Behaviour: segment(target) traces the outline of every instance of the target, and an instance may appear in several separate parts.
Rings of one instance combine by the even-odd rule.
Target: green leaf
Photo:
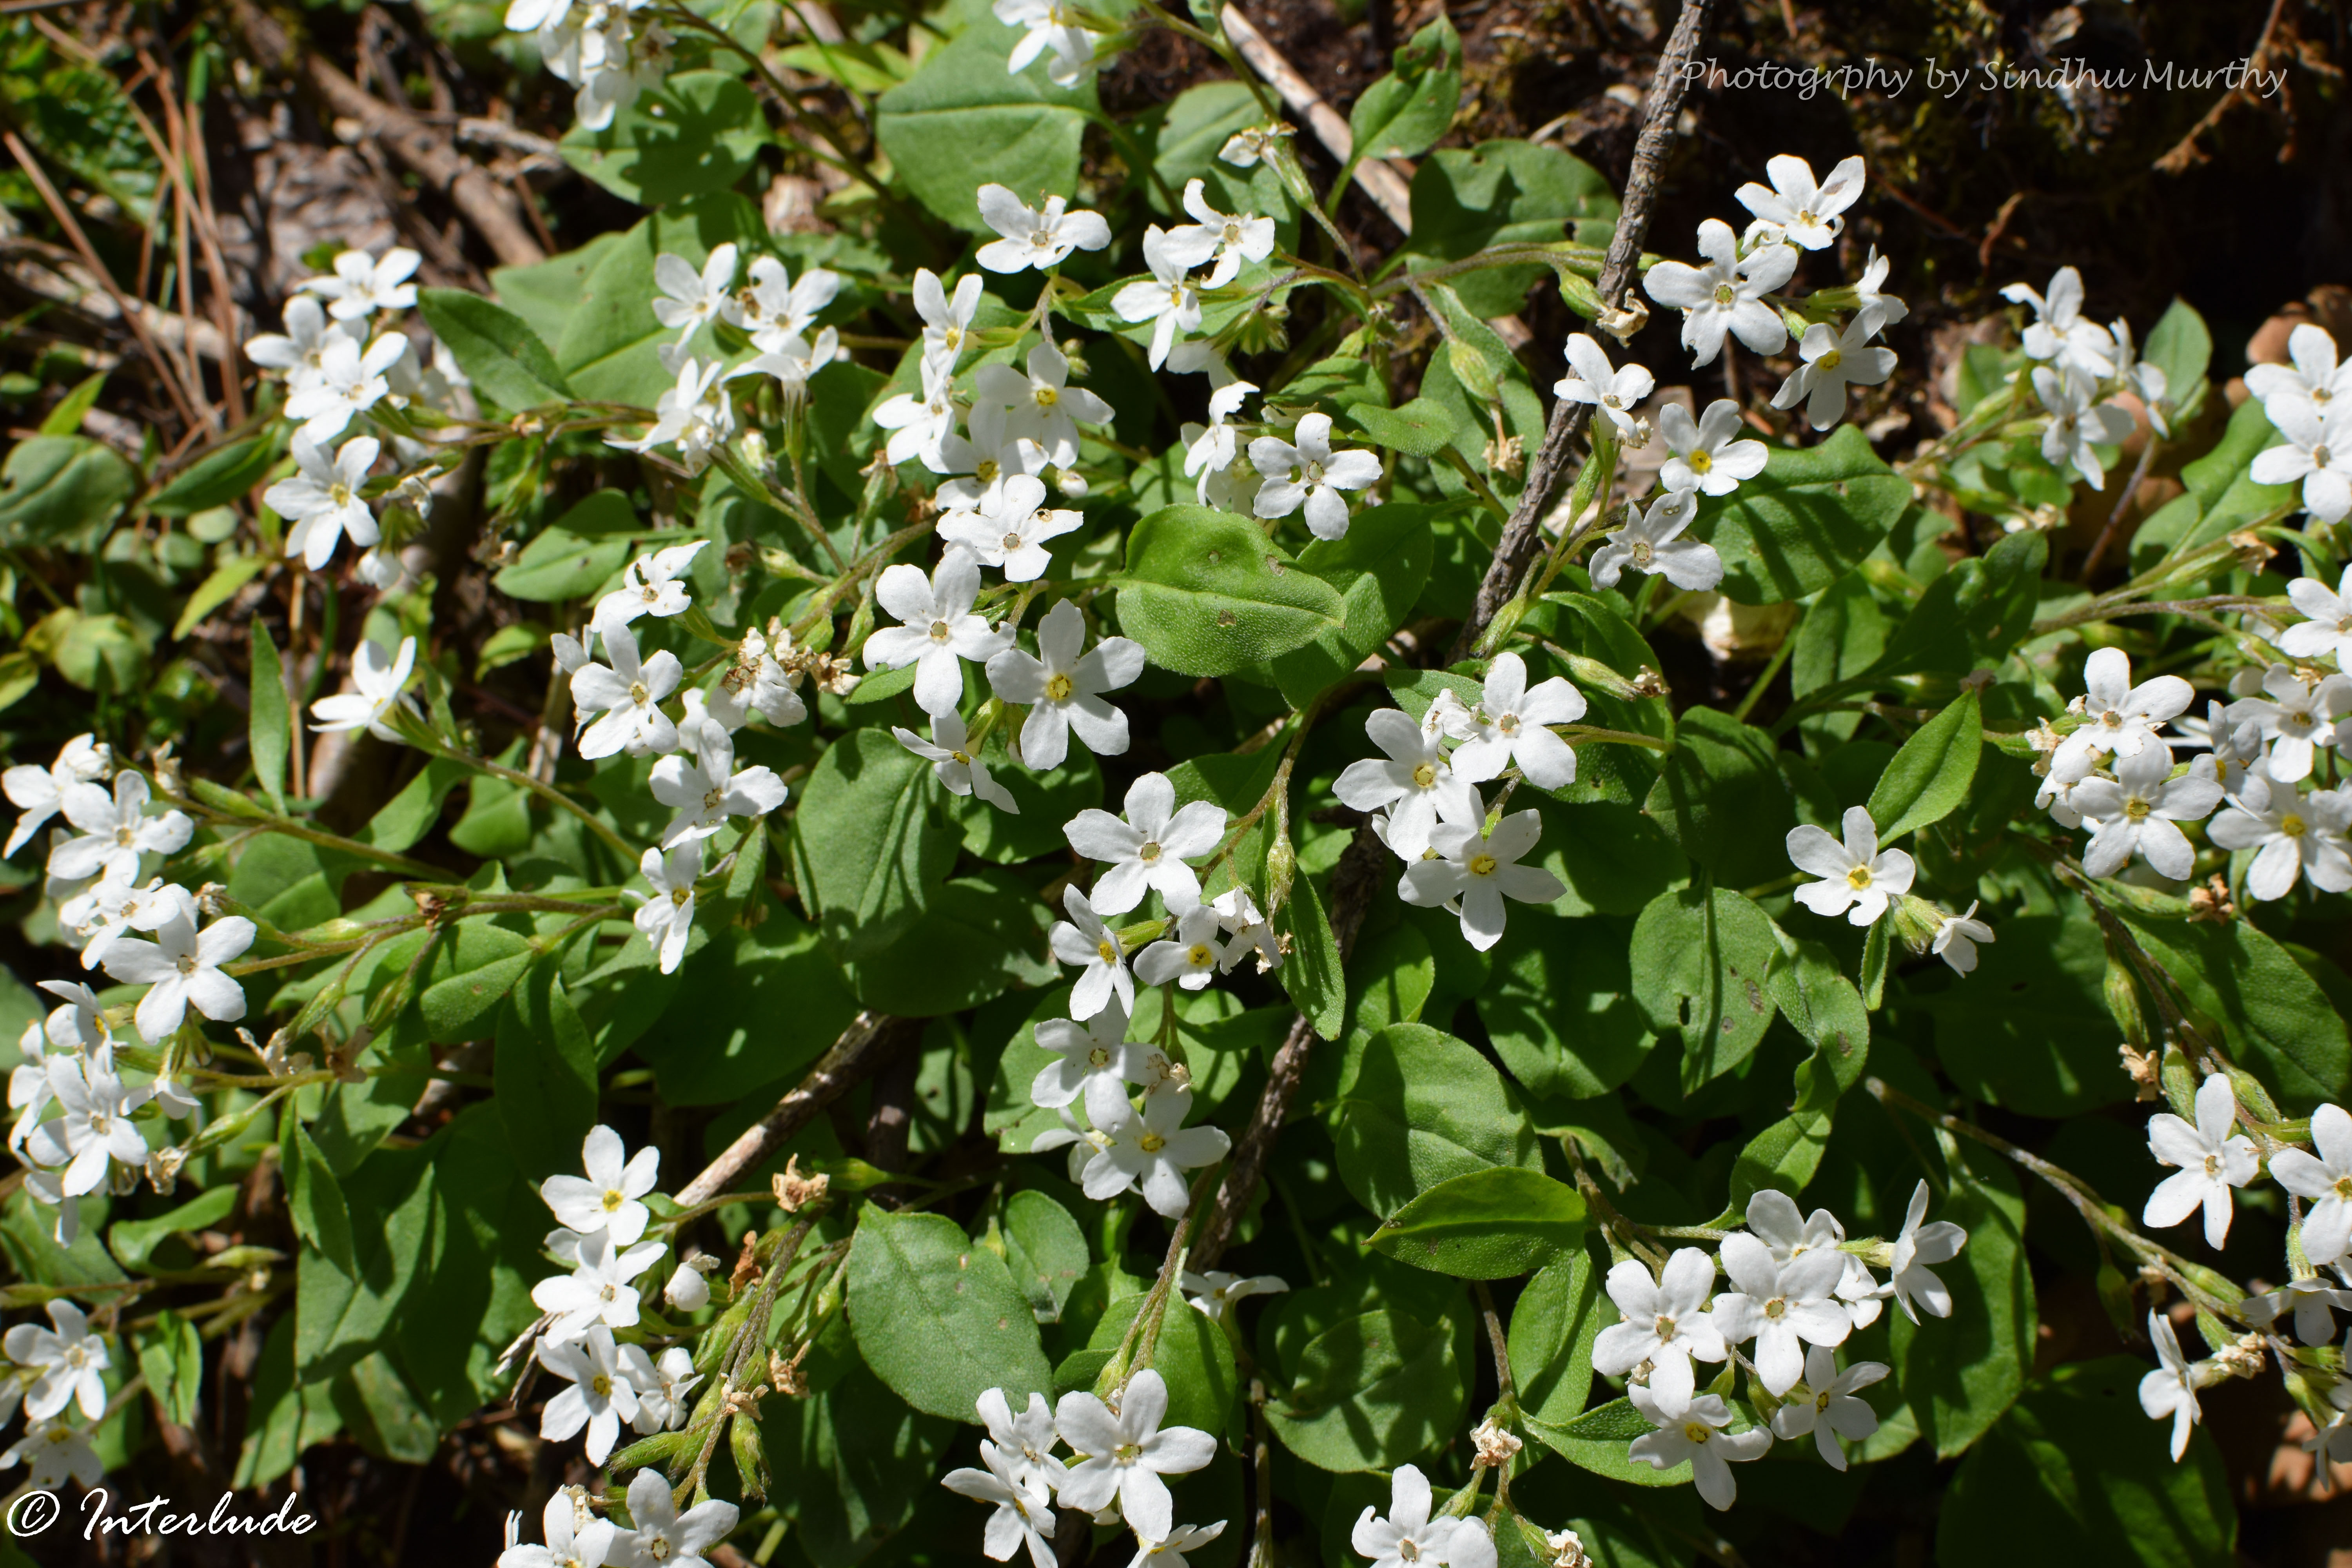
[[[707,944],[690,952],[677,972],[677,990],[694,1001],[664,1008],[635,1041],[635,1053],[655,1068],[664,1100],[674,1105],[726,1104],[805,1068],[835,1042],[855,1016],[858,1005],[812,927],[783,908],[767,906],[759,925],[715,930]]]
[[[1409,42],[1394,51],[1392,72],[1375,80],[1357,100],[1349,117],[1354,159],[1419,158],[1449,131],[1461,94],[1462,44],[1458,35],[1442,10],[1434,20],[1416,32]]]
[[[833,953],[845,961],[880,954],[919,918],[953,864],[960,835],[933,804],[938,794],[928,764],[903,749],[887,731],[872,728],[854,731],[831,745],[818,760],[802,794],[793,832],[801,891]]]
[[[1777,879],[1788,872],[1785,838],[1797,821],[1771,739],[1761,731],[1710,708],[1693,707],[1682,712],[1675,733],[1676,748],[1668,754],[1642,809],[1694,860],[1712,870],[1718,882],[1745,887]]]
[[[1961,805],[1974,778],[1983,746],[1979,692],[1969,689],[1906,740],[1870,795],[1867,808],[1885,845],[1940,820]]]
[[[452,1044],[476,1037],[475,1025],[488,1021],[537,956],[528,939],[508,929],[478,920],[464,921],[438,942],[421,979],[418,1005],[431,1039],[437,1044]]]
[[[37,433],[45,436],[70,436],[78,432],[86,416],[94,405],[110,374],[102,369],[84,378],[69,390],[41,421]]]
[[[1460,437],[1452,410],[1427,398],[1418,397],[1393,410],[1372,405],[1360,405],[1349,411],[1351,422],[1372,442],[1422,458],[1434,458]]]
[[[792,1520],[797,1548],[811,1563],[839,1568],[860,1563],[907,1528],[919,1504],[943,1495],[936,1481],[943,1454],[958,1435],[955,1426],[908,1408],[851,1354],[843,1376],[803,1399],[769,1399],[761,1403],[761,1433],[773,1479],[770,1494]]]
[[[1304,1345],[1286,1387],[1275,1388],[1265,1414],[1277,1437],[1297,1458],[1322,1469],[1338,1471],[1387,1469],[1434,1446],[1457,1422],[1467,1391],[1449,1325],[1430,1326],[1410,1313],[1391,1309],[1348,1317],[1322,1331]]]
[[[2074,1115],[2130,1098],[2133,1084],[2116,1064],[2115,1029],[2105,1002],[2105,946],[2097,924],[2083,900],[2067,899],[2053,913],[2025,914],[2001,921],[1996,942],[1979,946],[1978,970],[1964,979],[1918,999],[1933,1015],[1937,1056],[1959,1094],[2030,1116],[2056,1118]]]
[[[1598,931],[1590,921],[1537,918],[1513,918],[1493,952],[1491,976],[1473,1000],[1503,1065],[1534,1095],[1583,1099],[1607,1093],[1628,1080],[1657,1042],[1647,1016],[1634,1001],[1621,921],[1608,922]]]
[[[2256,1070],[2290,1114],[2306,1115],[2321,1102],[2341,1100],[2352,1077],[2352,1041],[2347,1041],[2345,1019],[2321,987],[2278,942],[2243,919],[2221,925],[2156,921],[2119,909],[2118,913],[2150,957],[2180,989],[2190,1005],[2221,1026],[2231,1054],[2242,1064]]]
[[[0,711],[9,708],[31,691],[39,682],[39,663],[31,655],[19,648],[0,654]]]
[[[1339,1125],[1334,1135],[1340,1176],[1351,1194],[1376,1215],[1393,1215],[1420,1194],[1450,1177],[1502,1165],[1540,1171],[1542,1156],[1517,1098],[1491,1064],[1467,1043],[1422,1024],[1391,1025],[1348,1053],[1339,1085]]]
[[[1842,425],[1828,440],[1810,448],[1772,447],[1764,472],[1720,501],[1704,500],[1691,533],[1714,544],[1725,563],[1724,594],[1744,604],[1763,605],[1803,597],[1830,586],[1876,547],[1911,500],[1911,486],[1874,455],[1863,433],[1850,423]]]
[[[131,1270],[143,1272],[149,1270],[156,1247],[171,1236],[204,1231],[216,1226],[234,1211],[238,1195],[237,1186],[232,1184],[213,1188],[159,1216],[144,1220],[118,1222],[107,1231],[108,1245],[116,1258]]]
[[[1381,1224],[1368,1243],[1377,1250],[1416,1267],[1464,1279],[1494,1279],[1515,1278],[1581,1244],[1586,1229],[1586,1205],[1574,1189],[1539,1171],[1500,1166],[1454,1176],[1426,1190]]]
[[[174,1426],[193,1426],[200,1406],[204,1374],[202,1343],[194,1325],[177,1312],[165,1308],[152,1327],[135,1335],[139,1370],[166,1416]]]
[[[1589,247],[1607,247],[1620,205],[1609,181],[1594,167],[1559,150],[1519,140],[1495,140],[1469,149],[1439,148],[1418,166],[1411,184],[1411,232],[1403,264],[1414,268],[1465,259],[1491,246],[1573,240]],[[1538,261],[1456,274],[1449,281],[1473,314],[1484,321],[1519,310],[1530,288],[1550,269]]]
[[[1864,675],[1880,678],[1919,672],[1968,673],[1979,667],[1998,665],[2030,631],[2037,605],[2041,574],[2048,554],[2048,541],[2040,531],[2027,530],[2002,537],[1985,556],[1962,559],[1932,583],[1907,616],[1895,626],[1881,657]]]
[[[861,1005],[909,1017],[940,1016],[979,1005],[1014,988],[1053,984],[1060,971],[1047,952],[1047,932],[1059,911],[1037,899],[1033,889],[1013,873],[991,867],[971,877],[953,879],[933,889],[923,911],[887,950],[846,963],[843,973]]]
[[[965,851],[985,860],[1006,866],[1044,855],[1067,851],[1062,826],[1083,810],[1100,806],[1104,798],[1100,763],[1084,747],[1071,747],[1063,765],[1045,773],[1035,773],[1012,759],[1008,746],[1013,727],[1001,724],[990,736],[982,755],[994,781],[1010,794],[1020,809],[1017,813],[1003,811],[972,795],[948,795],[943,804],[948,816],[959,827]],[[851,700],[863,697],[875,677],[862,682]],[[908,665],[884,677],[903,673],[911,679],[916,667]]]
[[[982,22],[927,54],[912,79],[876,100],[876,134],[897,175],[929,212],[975,233],[990,233],[978,213],[975,192],[985,183],[1003,184],[1033,207],[1049,195],[1074,195],[1087,113],[1097,106],[1093,83],[1063,90],[1047,81],[1043,59],[1014,76],[1005,68],[1014,36],[1011,29]]]
[[[2179,415],[2193,411],[2206,380],[2214,350],[2210,334],[2200,315],[2185,301],[2176,298],[2148,333],[2140,358],[2162,369],[2166,378],[2165,402]]]
[[[628,201],[651,207],[724,190],[734,185],[768,139],[765,117],[751,89],[736,71],[698,70],[672,75],[660,88],[642,93],[601,132],[576,125],[558,142],[563,159],[586,177]]]
[[[1954,1162],[1950,1200],[1933,1210],[1930,1217],[1959,1225],[1969,1235],[1958,1258],[1934,1269],[1953,1296],[1953,1313],[1916,1325],[1901,1310],[1891,1310],[1891,1355],[1896,1384],[1919,1430],[1939,1458],[1949,1458],[1973,1444],[2015,1399],[2032,1363],[2037,1334],[2035,1296],[2022,1237],[2026,1205],[2011,1168],[1986,1155],[1979,1170]]]
[[[1001,1225],[1008,1269],[1015,1284],[1027,1298],[1038,1322],[1057,1322],[1073,1289],[1089,1266],[1089,1253],[1082,1231],[1065,1207],[1042,1192],[1021,1191],[1006,1198]]]
[[[1248,520],[1204,507],[1179,504],[1150,513],[1129,535],[1125,574],[1116,579],[1119,628],[1142,645],[1154,663],[1183,675],[1224,677],[1346,628],[1346,605],[1338,590],[1305,570]]]
[[[432,757],[353,837],[360,842],[395,852],[404,851],[424,837],[439,820],[446,795],[458,784],[475,775],[466,763],[452,758]]]
[[[1169,1406],[1162,1426],[1186,1426],[1214,1434],[1223,1430],[1240,1388],[1234,1347],[1223,1328],[1186,1305],[1180,1294],[1169,1301],[1153,1364],[1168,1384]],[[1133,1293],[1111,1303],[1088,1339],[1088,1349],[1115,1352],[1148,1297]]]
[[[585,597],[601,587],[625,566],[635,543],[630,533],[642,526],[626,497],[617,490],[599,490],[582,500],[536,537],[493,579],[493,586],[509,597],[535,602],[555,602]]]
[[[675,386],[676,374],[663,367],[657,350],[676,335],[653,318],[646,302],[659,293],[654,279],[656,258],[662,253],[677,254],[698,270],[711,249],[722,243],[744,240],[765,233],[755,207],[732,193],[723,192],[678,204],[648,216],[604,250],[575,296],[554,342],[556,362],[579,397],[612,401],[651,409],[660,394]]]
[[[962,1422],[977,1422],[975,1401],[990,1388],[1002,1388],[1017,1409],[1030,1392],[1051,1394],[1051,1375],[1030,1305],[996,1254],[972,1242],[946,1216],[919,1213],[890,1214],[869,1205],[862,1210],[846,1268],[847,1311],[858,1348],[867,1364],[902,1400],[926,1414]]]
[[[1656,1429],[1626,1398],[1618,1398],[1560,1423],[1528,1415],[1524,1424],[1540,1441],[1579,1467],[1626,1484],[1655,1488],[1678,1487],[1691,1481],[1691,1468],[1688,1460],[1664,1471],[1629,1457],[1630,1441]]]
[[[419,291],[418,309],[438,339],[448,347],[478,392],[505,409],[520,410],[570,399],[572,395],[551,352],[523,319],[477,294],[458,289],[427,289]]]
[[[422,1148],[380,1151],[345,1178],[342,1188],[350,1212],[354,1268],[347,1272],[321,1252],[306,1248],[297,1259],[295,1360],[306,1383],[322,1379],[352,1364],[374,1350],[396,1326],[396,1313],[421,1266],[429,1268],[434,1184],[432,1152]]]
[[[1294,708],[1303,711],[1317,694],[1350,674],[1403,624],[1427,582],[1433,551],[1431,520],[1437,508],[1396,502],[1360,511],[1343,540],[1313,542],[1299,553],[1297,565],[1330,584],[1342,596],[1344,626],[1273,660],[1277,685]]]
[[[1544,1265],[1521,1291],[1510,1312],[1506,1354],[1524,1412],[1557,1425],[1571,1421],[1582,1412],[1593,1380],[1591,1347],[1614,1310],[1603,1306],[1597,1273],[1587,1247],[1580,1246]]]
[[[493,1071],[495,1095],[509,1150],[521,1174],[534,1184],[553,1173],[572,1172],[579,1164],[581,1142],[596,1121],[599,1089],[595,1049],[558,974],[559,963],[551,956],[535,963],[508,995],[497,1023]]]
[[[226,603],[268,563],[266,558],[257,553],[230,555],[215,567],[189,595],[172,628],[173,639],[184,638],[216,609]]]
[[[285,813],[283,791],[290,743],[290,718],[289,699],[278,653],[262,620],[257,616],[250,622],[250,700],[248,743],[258,784],[277,812]]]
[[[289,1114],[280,1142],[280,1164],[287,1189],[289,1213],[297,1235],[323,1252],[337,1268],[348,1274],[355,1270],[352,1225],[341,1184],[320,1148],[298,1117]]]
[[[1286,991],[1322,1039],[1336,1039],[1345,1020],[1346,987],[1339,947],[1320,896],[1310,879],[1301,876],[1293,883],[1289,900],[1274,915],[1272,923],[1278,936],[1288,942],[1289,953],[1278,973]]]
[[[258,485],[283,453],[281,432],[286,426],[278,426],[267,433],[234,442],[208,453],[177,473],[143,503],[152,515],[178,518],[232,503]]]
[[[489,276],[498,300],[527,323],[542,342],[552,345],[562,340],[568,321],[580,307],[588,279],[605,253],[625,237],[619,231],[600,234],[581,247],[532,265],[493,268]]]
[[[39,435],[16,442],[0,467],[0,542],[14,546],[49,547],[75,541],[92,550],[136,489],[136,478],[129,464],[108,446],[84,437]]]
[[[58,673],[69,682],[87,690],[118,694],[139,692],[146,681],[149,638],[126,616],[110,615],[75,615],[54,647],[54,662]]]
[[[1753,902],[1738,893],[1717,888],[1709,896],[1694,888],[1662,894],[1644,910],[1633,930],[1629,966],[1634,998],[1661,1034],[1676,1030],[1684,1044],[1682,1079],[1685,1094],[1746,1060],[1760,1042],[1776,1012],[1766,981],[1780,949],[1771,922]]]

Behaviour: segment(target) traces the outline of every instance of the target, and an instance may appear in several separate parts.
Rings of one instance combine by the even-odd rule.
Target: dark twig
[[[860,1014],[836,1043],[769,1114],[742,1133],[703,1171],[675,1195],[681,1208],[692,1208],[730,1189],[738,1176],[766,1159],[846,1089],[878,1070],[915,1037],[915,1031],[903,1020],[871,1012]]]

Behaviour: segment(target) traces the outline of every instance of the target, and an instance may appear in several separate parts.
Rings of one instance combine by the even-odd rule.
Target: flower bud
[[[1269,919],[1286,903],[1297,868],[1296,851],[1286,836],[1276,839],[1267,853],[1265,865],[1268,901],[1267,915]]]
[[[2137,987],[2127,964],[2111,953],[2108,958],[2103,985],[2106,1005],[2126,1043],[2137,1049],[2145,1050],[2148,1043],[2148,1037]]]
[[[2177,1115],[2193,1123],[2196,1116],[2195,1098],[2198,1086],[2197,1079],[2185,1056],[2177,1046],[2167,1044],[2159,1070],[2159,1082],[2167,1100]]]
[[[680,1263],[665,1287],[663,1299],[671,1308],[688,1312],[698,1310],[709,1301],[709,1283],[705,1275],[689,1261]]]
[[[730,1445],[746,1504],[764,1501],[770,1476],[758,1426],[752,1413],[746,1412],[732,1416],[730,1426]]]

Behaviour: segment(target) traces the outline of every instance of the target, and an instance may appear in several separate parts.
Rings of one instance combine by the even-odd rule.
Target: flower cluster
[[[659,89],[670,71],[672,36],[659,22],[639,14],[650,9],[651,0],[511,0],[503,21],[509,31],[533,34],[538,54],[550,71],[574,89],[574,112],[579,128],[593,132],[610,127],[616,113],[630,107],[642,93]]]
[[[29,1487],[54,1490],[68,1477],[85,1488],[96,1486],[104,1470],[90,1445],[89,1427],[108,1414],[110,1397],[104,1374],[113,1364],[105,1337],[91,1331],[86,1314],[73,1302],[60,1299],[46,1303],[50,1328],[23,1322],[9,1328],[0,1344],[11,1364],[0,1371],[0,1427],[13,1420],[20,1403],[27,1423],[21,1437],[0,1454],[0,1472],[26,1464]]]

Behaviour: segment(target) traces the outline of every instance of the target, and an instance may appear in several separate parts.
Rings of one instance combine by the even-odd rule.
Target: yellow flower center
[[[945,643],[950,639],[950,629],[946,620],[934,620],[929,628],[929,635],[934,642]]]
[[[2297,814],[2290,812],[2282,816],[2280,823],[2280,830],[2283,834],[2291,837],[2300,837],[2305,834],[2306,827],[2304,819]]]
[[[1835,370],[1842,363],[1842,351],[1832,349],[1822,356],[1816,363],[1817,368],[1823,371]]]
[[[1436,776],[1436,772],[1434,764],[1425,762],[1417,765],[1413,771],[1412,777],[1414,784],[1422,789],[1427,789],[1433,786]]]
[[[1041,385],[1034,388],[1034,400],[1039,406],[1048,408],[1057,405],[1059,393],[1057,388]]]
[[[1163,1149],[1167,1141],[1156,1132],[1146,1131],[1139,1141],[1139,1149],[1148,1153],[1155,1153]]]
[[[1050,678],[1046,684],[1045,694],[1048,700],[1057,703],[1066,701],[1074,692],[1074,683],[1068,675],[1058,673]]]
[[[1697,1445],[1705,1445],[1711,1436],[1711,1429],[1703,1423],[1692,1421],[1684,1425],[1684,1435],[1687,1440]]]
[[[1016,532],[1008,532],[1001,539],[1001,548],[1008,554],[1018,552],[1023,547],[1024,542],[1022,536]]]
[[[616,1212],[627,1202],[625,1192],[615,1189],[608,1189],[603,1194],[602,1205],[604,1211],[609,1214]]]
[[[630,696],[633,704],[641,707],[646,706],[651,702],[651,695],[648,689],[643,682],[632,682]]]
[[[1686,458],[1686,463],[1695,472],[1705,474],[1711,470],[1713,461],[1711,453],[1704,448],[1698,448],[1690,453]]]
[[[1854,866],[1846,875],[1845,879],[1850,887],[1859,891],[1867,889],[1872,885],[1873,876],[1870,868],[1866,866]]]
[[[1188,951],[1188,962],[1195,968],[1206,968],[1214,962],[1214,955],[1213,950],[1203,943],[1195,943]]]
[[[2142,798],[2135,796],[2127,799],[2125,804],[2125,815],[2130,820],[2137,822],[2145,820],[2150,814],[2151,806],[2149,802]]]
[[[1097,952],[1099,959],[1104,963],[1116,963],[1118,957],[1117,946],[1111,940],[1107,938],[1097,942]]]
[[[1713,294],[1714,302],[1718,306],[1727,308],[1737,303],[1738,294],[1735,286],[1727,282],[1718,284]]]
[[[1163,852],[1160,844],[1155,840],[1148,840],[1138,848],[1138,858],[1147,865],[1155,863]]]
[[[1468,869],[1473,876],[1483,878],[1490,876],[1496,871],[1498,863],[1495,858],[1488,854],[1481,853],[1472,858],[1468,865]]]

